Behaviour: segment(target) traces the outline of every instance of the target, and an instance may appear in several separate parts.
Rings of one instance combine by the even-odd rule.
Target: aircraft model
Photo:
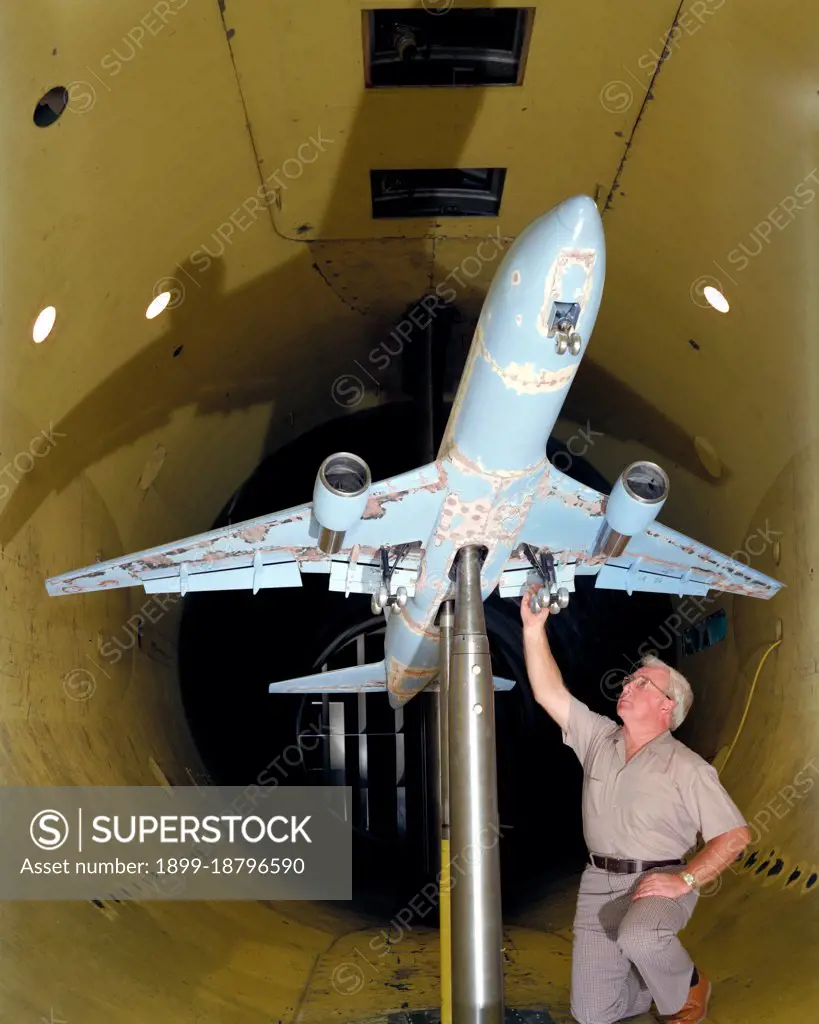
[[[593,332],[603,292],[606,256],[601,217],[592,198],[572,196],[531,223],[509,248],[487,293],[437,459],[414,470],[373,483],[367,463],[352,453],[333,453],[319,466],[311,502],[49,578],[46,589],[53,596],[141,585],[147,593],[299,587],[304,573],[326,573],[331,591],[371,593],[373,610],[387,615],[384,661],[270,684],[270,692],[339,692],[386,688],[394,708],[434,683],[440,667],[438,608],[453,595],[452,569],[459,548],[482,546],[481,595],[522,596],[532,583],[544,582],[537,599],[556,613],[567,606],[578,575],[594,575],[596,587],[681,595],[705,595],[712,589],[768,599],[782,584],[656,522],[669,492],[669,476],[653,462],[636,462],[624,469],[608,496],[573,480],[547,461],[546,445]],[[514,684],[495,679],[498,690]]]

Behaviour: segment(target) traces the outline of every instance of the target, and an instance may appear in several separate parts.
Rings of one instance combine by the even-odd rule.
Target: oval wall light
[[[718,290],[710,285],[703,288],[703,295],[712,307],[720,312],[725,313],[729,311],[729,303],[723,294]]]
[[[170,291],[165,291],[156,296],[149,305],[146,311],[145,315],[147,319],[153,319],[167,307],[171,297]]]
[[[34,323],[32,331],[32,338],[35,343],[40,343],[46,339],[50,333],[54,325],[56,318],[56,310],[54,306],[47,306],[38,315]]]

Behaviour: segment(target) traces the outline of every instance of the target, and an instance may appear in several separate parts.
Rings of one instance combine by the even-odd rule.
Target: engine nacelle
[[[638,461],[628,466],[621,474],[608,497],[605,510],[605,522],[598,537],[593,554],[597,556],[616,557],[622,554],[631,538],[643,532],[657,517],[667,498],[670,486],[668,476],[662,468],[652,462]]]
[[[320,528],[318,546],[324,554],[336,554],[343,545],[345,533],[360,519],[366,507],[372,480],[369,467],[362,459],[352,453],[340,452],[329,456],[321,465],[318,471],[313,491],[313,513]]]

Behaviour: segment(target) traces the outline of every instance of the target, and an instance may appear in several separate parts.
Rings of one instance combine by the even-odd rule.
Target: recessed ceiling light
[[[56,317],[56,310],[54,306],[48,306],[39,313],[35,321],[32,332],[33,342],[40,343],[46,339],[50,333],[54,325]]]
[[[156,296],[147,308],[145,316],[149,319],[153,319],[166,308],[171,298],[171,291],[165,291]]]
[[[711,286],[705,286],[703,290],[703,295],[712,307],[723,313],[728,312],[729,308],[729,303],[723,294],[718,290]]]

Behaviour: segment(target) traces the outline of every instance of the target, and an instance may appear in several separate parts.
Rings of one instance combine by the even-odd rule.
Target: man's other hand
[[[676,873],[651,873],[641,878],[631,900],[652,896],[658,896],[668,898],[677,898],[691,892],[690,886]]]
[[[542,584],[536,584],[529,587],[522,597],[520,609],[524,631],[528,629],[535,630],[542,629],[549,614],[549,608],[547,603],[546,608],[541,610],[536,613],[532,612],[530,603],[532,596],[538,593],[542,588]]]

